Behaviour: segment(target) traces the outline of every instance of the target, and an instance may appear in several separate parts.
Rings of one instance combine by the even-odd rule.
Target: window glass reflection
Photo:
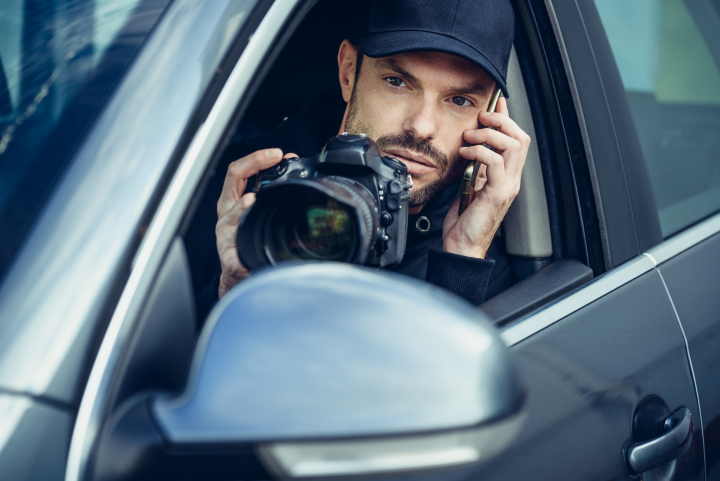
[[[705,0],[596,0],[596,4],[609,39],[628,97],[655,193],[663,235],[667,237],[720,210],[720,6],[720,2]]]

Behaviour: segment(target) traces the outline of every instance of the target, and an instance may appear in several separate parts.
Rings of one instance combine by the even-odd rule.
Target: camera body
[[[409,202],[412,186],[412,180],[405,165],[394,159],[382,156],[375,142],[364,135],[351,135],[344,133],[330,138],[319,155],[313,157],[284,159],[272,168],[259,172],[255,183],[256,201],[243,217],[238,230],[238,251],[242,262],[250,270],[286,260],[333,260],[383,268],[395,266],[400,263],[404,255],[407,236]],[[348,226],[337,222],[343,219]]]

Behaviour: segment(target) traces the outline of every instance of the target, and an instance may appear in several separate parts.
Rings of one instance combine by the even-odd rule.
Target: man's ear
[[[345,39],[340,46],[338,54],[339,79],[344,101],[349,102],[350,100],[355,81],[355,77],[357,54],[356,48],[349,40]]]

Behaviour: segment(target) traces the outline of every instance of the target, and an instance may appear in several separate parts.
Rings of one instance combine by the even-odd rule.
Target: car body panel
[[[686,335],[697,383],[697,388],[703,419],[708,478],[715,479],[720,475],[720,254],[720,234],[717,234],[658,266],[667,287]]]
[[[632,443],[632,419],[636,404],[650,394],[660,395],[672,409],[687,406],[698,420],[699,412],[691,373],[680,328],[659,274],[651,270],[512,346],[520,373],[528,392],[528,420],[517,440],[504,453],[480,468],[475,479],[627,479],[622,450]],[[697,421],[692,448],[680,458],[676,479],[703,479],[703,451],[699,424]]]
[[[89,479],[89,468],[100,427],[109,413],[113,386],[118,380],[118,372],[138,321],[144,313],[145,301],[154,288],[169,250],[173,246],[185,212],[208,166],[227,125],[231,120],[251,81],[277,36],[285,35],[282,29],[298,2],[287,1],[274,3],[268,11],[257,15],[262,21],[250,33],[251,37],[238,62],[229,69],[229,76],[204,122],[195,134],[159,204],[156,214],[149,224],[145,240],[138,250],[132,271],[114,311],[108,328],[101,341],[80,406],[71,444],[66,480]]]
[[[217,26],[225,27],[224,14],[233,13],[242,21],[249,12],[228,12],[230,1],[179,0],[173,3],[156,28],[95,123],[35,225],[0,288],[0,387],[69,403],[78,403],[88,369],[87,363],[96,345],[96,337],[107,308],[106,301],[115,299],[118,279],[125,279],[135,248],[144,234],[143,222],[192,115],[214,73],[214,64],[227,46],[215,41]],[[240,6],[252,7],[251,1]]]
[[[0,452],[0,477],[13,472],[8,479],[62,479],[78,405],[103,331],[123,286],[159,195],[165,186],[167,175],[188,137],[188,126],[217,75],[216,68],[257,2],[176,0],[161,17],[100,111],[53,190],[0,286],[0,393],[10,393],[9,402],[3,401]]]
[[[0,471],[3,479],[14,480],[32,479],[53,481],[63,479],[70,436],[74,422],[74,415],[68,407],[39,401],[22,395],[0,393],[0,412],[2,416],[0,427]]]
[[[0,325],[0,388],[14,393],[0,396],[15,420],[4,426],[5,444],[0,443],[0,468],[7,455],[26,445],[19,441],[28,431],[36,436],[38,451],[62,467],[73,423],[78,437],[73,476],[85,477],[84,466],[97,428],[108,414],[101,402],[91,398],[81,421],[75,424],[75,411],[108,316],[118,308],[118,300],[131,270],[141,264],[142,288],[127,294],[140,313],[144,297],[155,281],[154,268],[160,265],[220,134],[215,132],[206,146],[202,138],[196,146],[205,165],[177,173],[166,192],[168,180],[195,131],[188,127],[227,45],[217,33],[229,14],[243,23],[255,2],[175,0],[88,134],[0,289],[0,318],[11,320]],[[596,190],[580,194],[600,200],[611,270],[604,276],[546,308],[514,323],[507,329],[529,328],[511,343],[528,392],[528,421],[518,439],[495,460],[474,468],[472,479],[626,479],[623,451],[632,441],[632,417],[636,404],[649,394],[660,395],[672,409],[688,407],[697,421],[692,448],[680,458],[676,479],[704,479],[700,408],[706,408],[710,421],[718,419],[720,395],[714,382],[718,318],[712,287],[717,285],[718,265],[705,261],[720,249],[717,236],[662,264],[658,272],[641,253],[656,242],[657,214],[647,195],[641,155],[635,156],[637,136],[631,132],[617,132],[629,121],[627,105],[608,102],[617,80],[594,36],[599,34],[582,20],[593,15],[586,4],[547,0],[546,5],[562,33],[569,75],[577,92],[577,112],[585,126]],[[113,365],[97,364],[97,377],[106,389],[113,381]],[[699,384],[697,392],[678,315],[685,326]],[[594,296],[587,293],[624,275],[623,280]],[[53,469],[48,475],[20,475],[27,478],[59,479],[63,476]],[[263,59],[273,42],[263,42],[253,56]],[[688,284],[695,274],[709,282],[694,290]],[[130,335],[107,349],[124,350]],[[637,269],[624,272],[622,262],[630,260]],[[601,240],[582,237],[595,250]],[[30,459],[26,453],[14,470]],[[573,306],[561,314],[558,305]],[[231,10],[230,3],[249,7]],[[718,463],[709,458],[709,470]]]

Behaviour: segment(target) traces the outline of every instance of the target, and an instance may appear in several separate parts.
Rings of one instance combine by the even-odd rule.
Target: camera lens
[[[355,249],[355,226],[348,207],[319,192],[310,191],[300,194],[286,205],[290,206],[284,214],[279,216],[277,225],[272,228],[272,240],[278,259],[283,261],[298,260],[317,260],[348,261]]]
[[[360,184],[347,178],[326,177],[317,179],[292,180],[269,186],[258,192],[256,202],[242,219],[238,231],[237,243],[239,256],[244,266],[251,270],[287,261],[333,261],[363,264],[371,251],[373,239],[379,229],[379,217],[375,203],[370,193]]]

